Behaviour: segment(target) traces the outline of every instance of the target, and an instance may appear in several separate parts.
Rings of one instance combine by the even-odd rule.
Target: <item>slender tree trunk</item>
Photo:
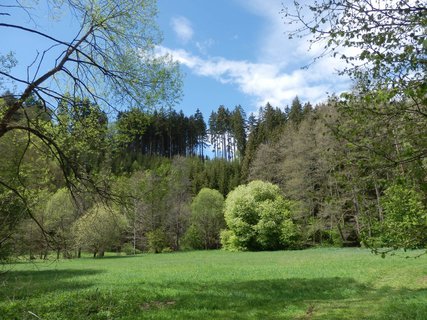
[[[401,160],[400,157],[401,152],[400,149],[400,144],[398,140],[396,131],[397,130],[393,129],[394,142],[395,146],[396,154],[399,161],[399,168],[400,166],[401,175],[403,176],[405,175],[405,171],[403,165],[403,163],[399,160]]]
[[[358,202],[356,193],[355,192],[354,187],[352,190],[352,194],[353,202],[355,210],[355,216],[356,228],[357,236],[360,237],[360,226],[359,222],[360,210],[359,202]]]
[[[133,233],[133,254],[135,257],[136,253],[136,229],[135,222],[134,220]]]
[[[383,216],[382,207],[380,203],[380,195],[379,188],[376,182],[374,182],[375,190],[376,194],[377,206],[379,219],[382,223],[384,217]]]
[[[340,237],[342,241],[342,242],[346,242],[344,241],[346,240],[341,227],[340,223],[338,221],[337,226],[337,228],[340,235]]]
[[[223,154],[223,158],[226,159],[227,159],[226,141],[226,137],[225,134],[223,134],[222,139]]]

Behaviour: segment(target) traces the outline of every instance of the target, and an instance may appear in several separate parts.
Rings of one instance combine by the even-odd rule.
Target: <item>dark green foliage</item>
[[[182,239],[182,246],[184,249],[195,250],[204,250],[208,249],[205,246],[204,240],[201,232],[197,226],[193,224],[191,224],[186,231],[186,232]]]
[[[184,157],[178,157],[173,160],[167,183],[167,193],[165,201],[166,201],[167,211],[165,226],[170,238],[171,248],[176,251],[180,250],[181,244],[181,240],[189,224],[191,193],[191,182],[189,178],[190,164]]]
[[[0,219],[0,264],[8,260],[13,254],[16,248],[14,248],[13,237],[17,230],[19,224],[26,216],[26,211],[24,206],[18,196],[11,191],[4,188],[0,186],[0,206],[1,210]]]
[[[386,187],[404,175],[422,193],[427,187],[425,183],[426,167],[422,161],[403,162],[407,157],[420,154],[425,146],[424,118],[414,114],[403,117],[405,102],[375,107],[377,111],[388,110],[393,116],[385,123],[375,115],[363,99],[352,99],[350,104],[334,99],[313,109],[308,103],[303,106],[296,97],[292,103],[299,116],[295,118],[268,104],[261,110],[258,118],[250,117],[248,125],[251,132],[245,141],[245,117],[241,108],[237,107],[231,112],[223,106],[211,118],[211,126],[217,127],[218,158],[210,159],[201,158],[205,126],[200,112],[187,118],[181,113],[144,113],[137,109],[121,114],[118,123],[108,129],[105,119],[98,107],[83,99],[77,104],[63,104],[61,108],[63,123],[57,124],[43,120],[51,132],[58,134],[64,150],[76,164],[85,159],[84,171],[97,178],[101,186],[108,181],[118,180],[111,190],[118,201],[113,207],[128,218],[129,228],[115,244],[116,249],[125,242],[142,251],[178,250],[182,247],[209,248],[218,246],[218,236],[207,244],[200,231],[191,220],[190,201],[204,188],[216,189],[225,197],[242,183],[242,175],[247,174],[249,180],[261,179],[278,185],[283,193],[297,205],[293,206],[292,225],[282,224],[282,231],[269,229],[268,217],[259,220],[259,225],[247,234],[248,242],[237,243],[234,233],[224,232],[221,239],[232,248],[271,249],[320,245],[346,246],[359,244],[363,241],[385,245],[386,216],[382,198]],[[33,207],[35,218],[42,222],[39,226],[30,220],[10,220],[11,215],[4,214],[5,228],[2,232],[5,252],[32,256],[47,256],[52,249],[71,257],[67,223],[45,205],[58,189],[65,185],[56,166],[49,165],[49,179],[45,179],[44,158],[36,150],[28,149],[21,181],[35,190],[43,185],[42,189],[32,194]],[[179,135],[173,139],[179,144],[170,146],[167,127],[172,118],[178,127],[187,123],[194,132],[196,124],[201,128],[196,138],[180,140]],[[25,146],[18,136],[5,136],[19,147],[5,158],[1,166],[4,177],[14,178],[12,167],[20,158],[20,153]],[[78,195],[75,215],[84,215],[94,202]],[[170,157],[170,151],[174,148],[185,151],[186,157]],[[12,211],[17,209],[8,199],[13,193],[4,199]],[[73,135],[80,136],[80,144],[71,144]],[[277,207],[271,206],[265,210],[276,216]],[[51,239],[45,239],[39,227],[50,234]],[[157,151],[150,155],[147,143]],[[388,246],[399,247],[392,240],[388,240]],[[423,242],[419,241],[411,247],[420,247]],[[218,122],[218,113],[224,123]],[[158,229],[164,233],[160,238]],[[244,158],[239,157],[244,149]]]
[[[233,151],[234,153],[238,152],[237,158],[243,158],[245,154],[247,136],[246,138],[246,115],[242,107],[240,105],[235,107],[231,114],[231,124],[233,136],[235,140],[233,146]],[[234,149],[237,148],[237,150]]]
[[[213,110],[209,118],[209,126],[210,142],[212,146],[215,157],[230,160],[242,159],[245,153],[246,143],[246,117],[243,108],[240,106],[236,106],[232,112],[227,108],[221,105],[215,113]]]
[[[303,108],[301,103],[298,97],[296,96],[293,100],[291,104],[291,107],[288,116],[288,120],[296,126],[298,126],[301,121],[302,121],[304,113],[309,113],[309,109],[305,109],[305,112],[303,112]]]
[[[260,201],[248,198],[241,216],[229,214],[229,230],[222,232],[222,241],[228,248],[254,250],[288,248],[297,246],[324,245],[360,245],[363,241],[371,246],[412,249],[425,246],[426,161],[427,139],[424,41],[425,9],[420,1],[387,1],[381,6],[371,0],[317,2],[307,7],[313,18],[293,35],[309,30],[315,43],[326,40],[324,49],[339,50],[343,47],[361,49],[361,53],[352,57],[337,53],[353,66],[342,71],[356,80],[353,91],[313,108],[310,103],[302,103],[297,96],[284,111],[269,104],[260,109],[258,117],[251,115],[248,120],[241,106],[230,109],[222,105],[210,115],[208,130],[200,110],[190,117],[169,107],[142,112],[142,105],[152,105],[156,98],[149,93],[129,110],[120,113],[115,123],[107,124],[107,117],[94,98],[61,95],[55,112],[39,96],[31,94],[17,101],[10,92],[4,94],[0,105],[3,110],[12,110],[20,104],[11,116],[0,115],[4,119],[0,128],[1,146],[7,150],[1,168],[0,202],[7,207],[1,213],[0,252],[46,256],[52,248],[69,256],[70,238],[69,225],[79,216],[87,217],[95,201],[105,201],[129,221],[129,227],[113,242],[116,249],[123,243],[131,243],[134,249],[155,251],[180,250],[182,243],[194,248],[212,248],[218,246],[218,230],[206,232],[201,221],[209,221],[205,211],[201,220],[189,213],[191,199],[207,187],[229,197],[242,190],[241,182],[260,179],[274,183],[292,203],[273,197]],[[65,186],[73,192],[73,199],[79,202],[73,217],[67,199],[63,198],[64,212],[55,212],[58,190]],[[18,124],[37,129],[38,143],[21,133],[7,133],[5,127]],[[295,14],[287,12],[287,18],[304,21],[303,7],[295,1]],[[209,131],[214,160],[207,159],[205,149]],[[101,195],[101,199],[86,199],[76,190],[89,190],[88,194]],[[121,66],[130,69],[138,62],[124,57]],[[170,95],[159,99],[171,102],[177,82],[169,88]],[[171,75],[164,70],[159,76],[172,80]],[[5,68],[13,60],[2,60]],[[165,65],[161,64],[152,70],[161,70]],[[211,222],[207,225],[218,227],[219,223]],[[408,182],[399,190],[400,181]],[[111,190],[108,184],[112,180],[115,184]]]
[[[203,116],[198,109],[194,116],[187,117],[181,112],[178,113],[174,110],[167,112],[163,110],[155,111],[151,113],[143,112],[139,109],[132,109],[131,111],[121,112],[118,117],[116,127],[117,132],[116,139],[117,149],[114,161],[116,170],[118,172],[123,169],[129,171],[131,165],[135,160],[138,161],[145,156],[153,157],[154,156],[171,158],[178,155],[185,156],[196,156],[204,157],[204,150],[206,142],[206,126],[203,119]],[[128,158],[122,158],[124,152]]]
[[[256,151],[259,146],[264,143],[274,143],[280,135],[284,125],[286,122],[286,114],[278,108],[273,108],[268,102],[265,107],[260,109],[258,120],[253,115],[249,121],[249,133],[245,155],[242,164],[242,180],[244,181],[248,179],[252,162],[255,158]]]
[[[304,117],[297,127],[289,121],[283,128],[283,136],[275,143],[264,143],[259,146],[251,167],[249,179],[262,179],[279,185],[287,197],[298,202],[296,220],[301,229],[301,236],[305,239],[306,245],[327,244],[358,245],[361,241],[379,233],[384,220],[384,209],[381,201],[386,184],[400,179],[404,175],[422,191],[426,187],[423,180],[426,176],[425,165],[421,162],[400,163],[399,159],[406,153],[424,142],[415,139],[416,131],[421,138],[425,133],[422,119],[418,119],[419,126],[410,125],[399,118],[392,117],[385,123],[366,110],[362,101],[350,107],[345,107],[332,99],[329,104],[318,106]],[[387,109],[393,111],[395,104]],[[346,137],[352,137],[349,142]]]

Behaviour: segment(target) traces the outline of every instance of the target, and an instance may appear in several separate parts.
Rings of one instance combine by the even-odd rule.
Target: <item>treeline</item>
[[[424,152],[427,148],[426,119],[422,114],[408,113],[406,101],[389,103],[373,109],[363,99],[344,103],[335,98],[313,108],[309,102],[304,104],[296,97],[289,108],[282,109],[267,105],[247,118],[240,105],[231,110],[222,106],[212,113],[207,126],[200,111],[189,117],[180,112],[168,111],[144,112],[138,109],[120,113],[116,121],[108,124],[108,118],[97,106],[84,99],[80,101],[63,100],[55,111],[47,109],[34,97],[27,102],[22,116],[14,119],[17,125],[22,122],[37,122],[46,137],[55,136],[57,144],[51,147],[17,130],[6,135],[0,142],[2,152],[0,196],[1,211],[0,248],[1,259],[11,256],[46,257],[49,251],[67,257],[79,256],[82,250],[101,257],[107,249],[132,253],[143,251],[160,252],[187,249],[209,249],[223,247],[235,250],[250,250],[300,248],[316,245],[355,246],[365,245],[414,248],[426,245],[426,212],[427,169]],[[239,186],[255,180],[269,181],[277,187],[265,187],[259,184],[250,185],[241,200],[233,200],[244,188]],[[213,158],[207,156],[207,142],[211,143]],[[64,181],[63,169],[72,174]],[[0,103],[14,103],[11,98]],[[236,202],[244,201],[232,209]]]
[[[329,244],[340,246],[355,246],[366,245],[374,247],[381,246],[394,248],[401,247],[412,248],[426,246],[426,231],[427,169],[425,158],[427,147],[426,131],[427,119],[422,113],[408,113],[409,104],[403,101],[384,104],[380,106],[367,104],[365,100],[341,101],[332,98],[328,103],[319,105],[314,108],[296,108],[297,116],[272,130],[265,136],[260,123],[250,134],[248,144],[255,144],[254,152],[247,156],[243,169],[249,181],[257,179],[272,182],[280,187],[285,197],[298,203],[293,216],[294,221],[298,226],[301,239],[306,245]]]
[[[17,256],[44,257],[53,250],[66,257],[79,256],[82,249],[101,256],[105,250],[121,250],[131,245],[134,250],[155,251],[182,249],[181,242],[188,228],[198,224],[191,220],[190,203],[200,190],[207,187],[218,192],[222,197],[241,183],[239,160],[211,159],[205,155],[206,126],[200,112],[188,117],[174,111],[168,113],[160,111],[149,113],[135,109],[120,114],[116,121],[108,124],[108,118],[98,106],[85,99],[74,101],[64,98],[55,110],[48,109],[34,97],[27,101],[21,114],[13,119],[13,125],[37,125],[46,141],[55,136],[55,144],[50,145],[21,131],[14,131],[5,135],[0,142],[0,146],[3,156],[0,166],[0,202],[1,206],[0,255],[2,260],[12,255]],[[219,247],[218,235],[216,240],[204,240],[204,247]],[[0,103],[14,103],[13,95],[6,96]],[[193,235],[197,234],[196,229],[191,227]],[[193,238],[192,247],[198,247]],[[64,181],[64,171],[68,178]]]
[[[129,154],[133,156],[142,155],[167,157],[171,158],[178,155],[183,156],[201,156],[203,159],[207,140],[207,128],[202,114],[198,109],[194,115],[188,117],[184,115],[182,111],[178,112],[174,110],[167,111],[163,110],[148,113],[135,108],[129,111],[120,112],[114,125],[116,131],[115,138],[121,153]]]

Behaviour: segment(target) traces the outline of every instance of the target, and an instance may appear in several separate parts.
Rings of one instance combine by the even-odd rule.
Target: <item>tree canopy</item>
[[[108,113],[130,107],[149,108],[157,106],[171,107],[180,97],[181,80],[178,66],[168,57],[156,54],[156,46],[160,43],[161,35],[156,25],[156,2],[151,0],[130,1],[126,0],[55,0],[29,1],[23,4],[17,1],[3,1],[0,5],[0,30],[25,33],[41,40],[45,47],[35,52],[32,62],[26,66],[27,71],[24,75],[15,67],[18,62],[12,53],[0,52],[0,87],[9,90],[0,96],[0,140],[4,139],[13,132],[18,132],[23,140],[21,154],[15,164],[18,179],[21,175],[22,163],[32,146],[37,145],[38,150],[44,153],[49,160],[56,161],[61,170],[65,185],[73,192],[80,189],[106,196],[106,192],[94,175],[94,163],[99,164],[106,151],[105,146]],[[9,180],[2,176],[0,182],[2,188],[8,189],[23,201],[30,215],[30,208],[22,179]],[[49,34],[44,27],[46,21],[38,20],[38,16],[48,17],[50,23],[60,25],[61,20],[71,20],[76,29],[64,34],[63,38],[53,31]],[[97,153],[98,148],[103,152]]]
[[[325,1],[316,1],[306,4],[295,0],[293,7],[284,7],[282,12],[286,22],[295,27],[289,33],[290,37],[301,37],[309,35],[311,43],[321,45],[324,49],[322,56],[331,54],[345,60],[348,66],[342,72],[347,74],[362,84],[365,93],[370,90],[376,91],[380,90],[387,94],[387,99],[396,98],[402,96],[410,97],[414,104],[412,109],[426,115],[425,110],[418,110],[421,104],[426,105],[426,90],[425,75],[427,64],[425,54],[427,46],[426,34],[427,16],[427,9],[424,1],[392,0],[375,1],[371,0],[327,0]]]

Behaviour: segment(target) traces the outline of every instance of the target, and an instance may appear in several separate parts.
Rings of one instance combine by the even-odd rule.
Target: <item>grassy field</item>
[[[156,255],[148,254],[135,257],[108,257],[101,259],[84,258],[79,260],[40,262],[23,262],[10,266],[11,270],[0,276],[0,319],[223,319],[427,319],[427,255],[417,259],[406,259],[399,257],[381,258],[361,249],[313,249],[304,251],[258,252],[244,252],[234,253],[221,251],[176,253]]]

